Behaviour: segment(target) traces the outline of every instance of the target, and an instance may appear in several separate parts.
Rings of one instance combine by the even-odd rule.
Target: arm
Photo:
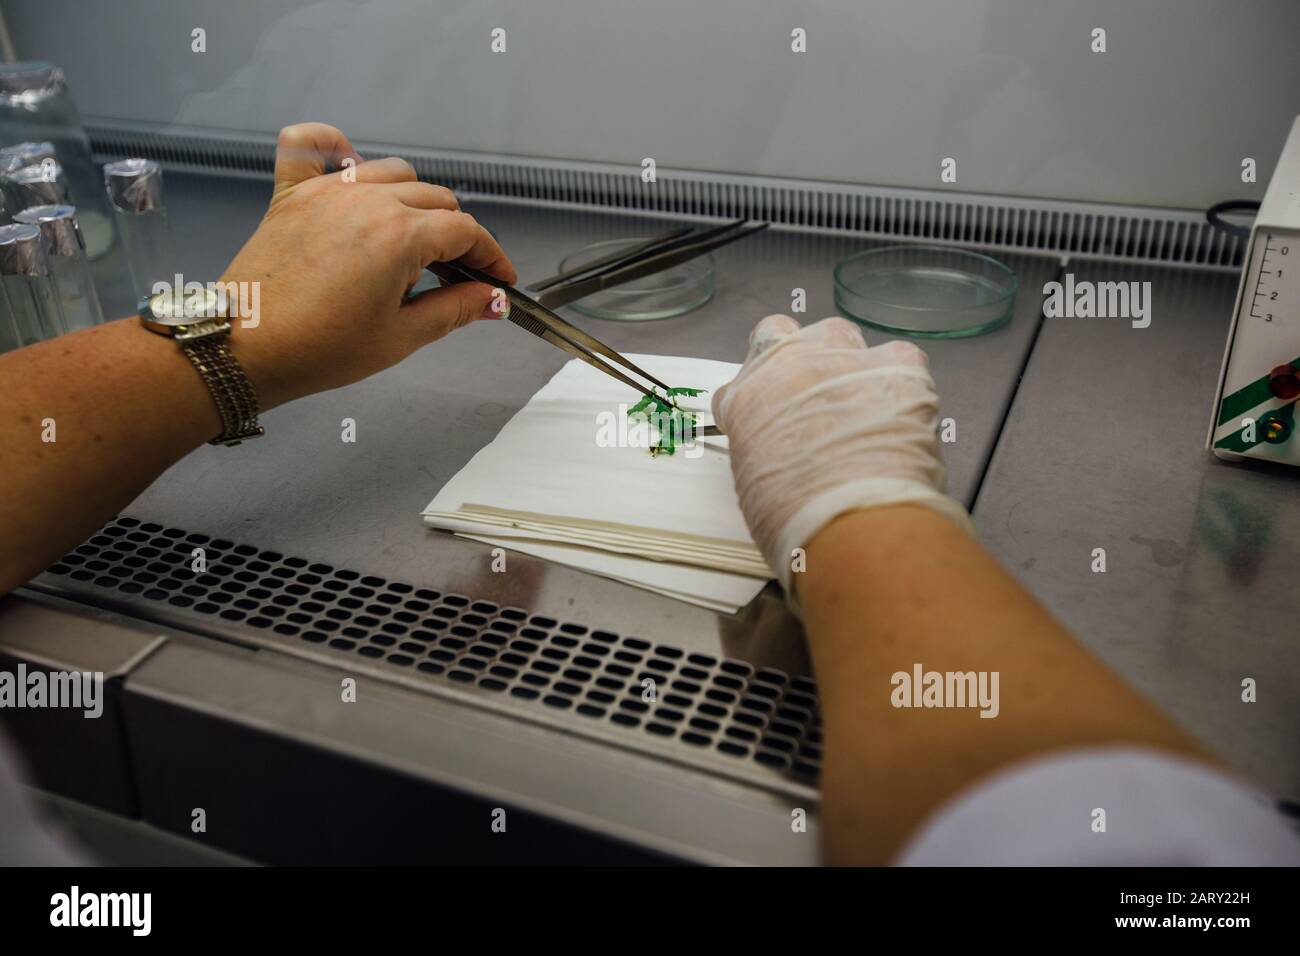
[[[7,411],[0,419],[0,443],[4,492],[0,499],[0,525],[6,529],[0,560],[0,593],[8,592],[75,547],[175,461],[222,430],[216,407],[204,384],[174,342],[145,331],[136,320],[123,319],[0,356],[0,381]],[[50,421],[55,441],[43,440]]]
[[[1196,746],[1084,649],[979,546],[965,511],[944,493],[936,430],[938,402],[923,352],[908,343],[894,342],[868,349],[855,325],[833,318],[802,329],[788,317],[772,316],[757,325],[742,373],[714,397],[715,416],[729,437],[738,496],[754,537],[787,589],[797,591],[820,688],[824,732],[823,819],[827,858],[840,863],[888,863],[921,822],[945,801],[979,779],[1033,755],[1084,745],[1127,743],[1195,756]],[[912,675],[917,664],[926,672],[998,672],[998,716],[982,719],[979,707],[895,707],[893,674]],[[806,549],[806,571],[791,571],[792,551]]]
[[[263,410],[310,393],[348,384],[396,363],[421,346],[476,318],[493,317],[491,287],[466,282],[403,299],[428,262],[461,259],[512,284],[516,277],[509,260],[487,232],[462,211],[448,189],[418,182],[413,169],[399,158],[360,163],[351,182],[325,168],[358,158],[343,134],[329,126],[306,124],[285,129],[279,141],[273,197],[263,222],[221,279],[260,283],[258,324],[244,329],[236,320],[229,345],[251,380]],[[128,503],[175,461],[221,432],[216,406],[196,371],[173,341],[145,330],[135,319],[123,319],[0,356],[0,393],[5,397],[0,429],[0,526],[6,530],[0,560],[0,593],[6,593],[46,567]],[[44,423],[54,420],[53,442]]]
[[[887,862],[928,814],[973,781],[1025,758],[1068,747],[1128,743],[1197,757],[1197,746],[1081,646],[974,539],[946,517],[924,507],[903,505],[850,512],[827,525],[808,544],[808,571],[797,580],[824,710],[825,756],[822,784],[828,859],[833,862]],[[904,709],[892,706],[890,676],[898,671],[911,672],[915,663],[938,672],[999,671],[999,710],[996,718],[983,719],[971,708]]]

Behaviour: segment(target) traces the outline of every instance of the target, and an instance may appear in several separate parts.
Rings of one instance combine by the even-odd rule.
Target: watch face
[[[182,326],[193,323],[197,319],[220,317],[224,315],[222,296],[216,289],[200,288],[177,293],[173,291],[160,292],[148,298],[145,303],[146,316],[158,324],[166,326]]]

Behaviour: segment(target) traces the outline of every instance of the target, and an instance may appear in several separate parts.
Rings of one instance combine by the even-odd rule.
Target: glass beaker
[[[0,207],[0,220],[7,224],[12,221],[13,214],[31,204],[24,195],[19,185],[10,181],[9,177],[20,170],[29,166],[40,165],[44,160],[54,161],[54,146],[47,142],[39,143],[25,142],[10,145],[0,148]]]
[[[65,331],[61,307],[49,266],[40,227],[29,224],[0,225],[0,312],[0,351],[6,351],[58,336]]]
[[[62,166],[52,159],[44,159],[40,163],[23,167],[11,173],[3,175],[5,191],[13,199],[13,214],[34,205],[69,204],[69,192]]]
[[[48,142],[23,142],[0,147],[0,174],[7,175],[27,166],[38,165],[45,159],[56,159],[53,144]]]
[[[42,233],[50,270],[55,282],[67,331],[74,331],[102,323],[104,319],[90,271],[83,240],[78,224],[76,207],[68,205],[41,205],[22,210],[15,215],[15,223],[37,225]]]
[[[94,259],[106,254],[114,243],[113,223],[92,161],[89,143],[61,70],[47,61],[31,61],[0,65],[0,145],[28,142],[53,143],[56,158],[63,168],[71,201],[78,206],[88,254]]]
[[[104,168],[104,182],[110,205],[114,213],[134,285],[137,301],[151,295],[156,281],[173,279],[174,270],[170,267],[171,243],[163,196],[162,170],[160,164],[153,160],[133,158],[106,164]]]

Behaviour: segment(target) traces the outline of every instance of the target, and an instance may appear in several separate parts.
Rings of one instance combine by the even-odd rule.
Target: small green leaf
[[[645,395],[633,406],[628,411],[628,416],[644,412],[650,405],[652,401],[650,395]]]
[[[694,413],[680,408],[671,400],[673,396],[682,395],[694,397],[704,393],[702,389],[678,387],[668,389],[664,397],[643,396],[627,413],[629,421],[645,420],[655,425],[656,441],[649,450],[652,458],[662,454],[673,455],[678,445],[689,442],[694,436],[696,417]]]

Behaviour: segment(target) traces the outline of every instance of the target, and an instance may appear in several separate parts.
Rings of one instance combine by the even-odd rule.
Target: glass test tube
[[[92,161],[89,142],[61,70],[44,60],[0,65],[0,143],[49,142],[53,144],[56,158],[63,168],[71,201],[77,205],[89,255],[95,259],[111,250],[114,240],[113,223]]]
[[[104,165],[104,177],[106,190],[122,241],[138,301],[151,295],[156,281],[171,281],[174,270],[170,267],[171,243],[162,191],[162,173],[160,163],[145,159],[128,159]]]
[[[51,204],[69,204],[69,193],[63,169],[55,160],[46,159],[37,164],[24,167],[3,176],[5,191],[12,200],[14,214],[31,206]]]
[[[0,352],[58,336],[65,331],[60,302],[51,273],[40,228],[30,224],[0,225],[0,309],[5,313],[0,318]]]
[[[44,239],[45,250],[49,260],[50,271],[55,281],[67,331],[74,331],[102,323],[104,319],[90,271],[83,240],[78,224],[76,206],[55,204],[30,207],[17,213],[14,222],[39,226]]]
[[[0,203],[4,203],[0,214],[0,219],[5,223],[11,222],[14,213],[24,208],[16,187],[8,181],[8,177],[19,170],[28,166],[39,165],[44,159],[54,160],[54,149],[52,144],[47,142],[37,143],[26,142],[0,147]]]
[[[53,144],[48,142],[22,142],[0,147],[0,173],[8,174],[24,167],[34,165],[39,165],[43,159],[57,159]]]

